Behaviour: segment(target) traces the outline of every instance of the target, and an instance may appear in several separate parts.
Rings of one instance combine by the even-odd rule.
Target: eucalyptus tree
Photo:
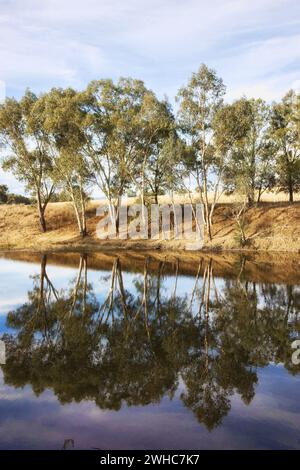
[[[214,133],[214,145],[217,151],[219,171],[219,179],[221,180],[222,190],[228,193],[234,193],[241,198],[236,197],[235,203],[231,205],[233,215],[237,225],[239,243],[246,244],[248,240],[245,233],[246,224],[246,210],[248,204],[253,204],[258,191],[258,202],[264,190],[273,188],[275,181],[275,175],[272,163],[272,151],[273,147],[268,137],[268,109],[264,102],[257,100],[248,100],[244,98],[229,104],[223,105],[216,114],[213,125]],[[211,206],[211,215],[215,203],[215,199]]]
[[[71,199],[77,222],[80,235],[82,238],[87,234],[86,219],[86,204],[88,197],[88,192],[91,173],[83,151],[85,140],[83,129],[83,125],[85,118],[85,114],[82,110],[80,104],[80,95],[74,90],[69,88],[67,89],[54,89],[40,98],[41,114],[42,124],[49,137],[49,144],[52,150],[52,164],[53,168],[52,175],[53,180],[58,187]]]
[[[40,99],[34,94],[27,90],[24,96],[18,101],[13,98],[7,98],[4,104],[0,105],[0,144],[2,144],[3,156],[3,169],[11,171],[18,180],[24,183],[26,188],[36,199],[41,231],[45,232],[46,228],[45,211],[54,191],[55,186],[51,180],[53,168],[49,143],[49,136],[42,124],[40,105]]]
[[[225,172],[230,166],[231,152],[235,141],[243,135],[243,126],[234,119],[232,119],[231,107],[228,105],[222,104],[215,113],[212,123],[212,141],[214,154],[211,163],[211,168],[214,180],[211,202],[208,214],[209,223],[212,228],[213,224],[213,217],[215,208],[219,198],[225,190],[224,181]],[[191,147],[190,151],[193,159],[193,150]]]
[[[270,114],[268,105],[261,99],[250,99],[242,98],[229,105],[225,106],[219,117],[222,123],[218,137],[227,147],[230,157],[225,169],[223,181],[227,191],[240,193],[247,201],[250,206],[256,201],[256,191],[260,197],[263,191],[272,189],[275,183],[275,175],[272,162],[273,154],[273,147],[269,137],[269,118]]]
[[[120,200],[126,190],[137,177],[137,161],[141,154],[140,130],[138,116],[141,109],[144,97],[147,91],[142,81],[125,78],[120,78],[116,84],[109,80],[103,80],[91,82],[82,96],[82,105],[86,115],[84,127],[85,142],[84,153],[90,163],[94,181],[101,191],[108,199],[111,219],[118,227],[118,217]]]
[[[294,193],[300,191],[300,94],[290,90],[280,103],[275,103],[272,108],[271,129],[271,137],[274,141],[276,160],[276,167],[277,183],[278,189],[288,193],[290,203],[294,202]]]
[[[146,176],[147,186],[154,197],[154,200],[157,205],[158,201],[158,196],[167,192],[171,193],[177,189],[182,189],[183,178],[188,175],[184,164],[186,152],[186,147],[184,143],[177,134],[176,130],[169,133],[171,134],[160,141],[155,150],[150,156],[147,163],[147,171]]]
[[[153,192],[156,204],[158,201],[158,193],[163,190],[171,186],[171,190],[175,185],[175,176],[179,153],[178,137],[176,131],[176,123],[169,103],[165,100],[161,101],[151,92],[147,92],[143,98],[141,109],[137,117],[139,132],[139,143],[140,149],[137,160],[137,170],[138,177],[132,182],[137,188],[141,196],[141,201],[144,206],[145,202],[145,194],[149,189]]]
[[[205,219],[208,235],[211,240],[212,236],[211,221],[209,215],[209,190],[215,186],[215,178],[212,174],[215,164],[215,153],[212,140],[213,128],[213,121],[216,113],[222,104],[225,91],[225,87],[221,78],[218,77],[215,71],[202,64],[197,72],[193,74],[187,85],[179,90],[177,97],[179,104],[179,112],[178,116],[181,129],[193,151],[190,155],[194,158],[188,159],[187,164],[191,174],[195,177],[199,193],[205,209]]]
[[[147,89],[142,81],[126,78],[120,78],[118,82],[114,84],[110,79],[91,82],[82,96],[82,104],[86,117],[84,126],[85,140],[84,151],[92,169],[94,181],[107,198],[109,203],[110,215],[118,230],[118,217],[120,200],[127,189],[134,188],[140,194],[143,207],[145,203],[145,195],[149,189],[154,192],[156,200],[158,192],[171,173],[170,156],[168,162],[164,161],[166,154],[165,142],[171,135],[175,136],[175,120],[169,104],[165,101],[159,101],[152,91]]]

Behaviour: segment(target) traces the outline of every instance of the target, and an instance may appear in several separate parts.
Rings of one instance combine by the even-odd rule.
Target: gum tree
[[[212,131],[213,121],[216,113],[222,104],[225,91],[225,87],[221,78],[218,77],[215,71],[202,64],[197,72],[193,74],[187,85],[181,88],[178,93],[177,98],[179,102],[179,124],[186,139],[192,150],[191,154],[193,157],[187,162],[190,172],[195,178],[197,185],[197,189],[200,195],[201,201],[204,205],[204,209],[206,226],[209,239],[212,239],[211,219],[209,215],[209,190],[215,186],[215,179],[211,177],[215,161],[214,149],[212,143]]]
[[[164,186],[167,190],[167,183],[170,178],[170,172],[175,173],[175,163],[176,151],[173,156],[169,151],[171,142],[175,144],[177,136],[175,120],[168,102],[159,100],[153,92],[147,92],[143,98],[141,109],[137,117],[138,121],[139,135],[139,143],[140,149],[137,160],[137,177],[132,182],[137,188],[141,196],[141,201],[144,206],[145,202],[145,194],[149,189],[153,192],[156,204],[158,201],[158,193]]]
[[[46,232],[46,227],[45,212],[48,204],[54,192],[54,185],[51,178],[53,168],[48,136],[47,132],[42,125],[39,103],[39,98],[28,90],[19,102],[13,98],[7,98],[4,104],[0,105],[0,141],[2,144],[3,155],[2,162],[3,169],[10,171],[19,181],[25,183],[26,190],[31,193],[36,200],[40,226],[42,232]]]
[[[288,193],[289,195],[289,202],[293,204],[294,198],[294,193],[300,190],[300,95],[291,89],[280,103],[275,103],[272,108],[271,129],[271,137],[274,143],[276,162],[277,183],[278,189]]]
[[[84,127],[85,141],[84,152],[92,171],[94,182],[108,199],[110,216],[118,231],[118,218],[120,202],[126,188],[128,188],[133,178],[137,177],[137,160],[141,150],[140,148],[138,115],[142,106],[143,98],[147,91],[142,81],[125,78],[120,78],[118,82],[114,83],[110,80],[102,80],[91,82],[82,97],[82,106],[86,115]]]
[[[155,203],[158,204],[158,196],[166,191],[171,192],[179,188],[182,189],[182,182],[185,175],[186,177],[186,171],[183,164],[186,148],[184,144],[178,136],[176,131],[172,131],[168,137],[163,139],[157,147],[156,151],[152,153],[148,161],[147,168],[147,185],[149,188],[151,193],[154,197]]]
[[[229,193],[236,191],[241,194],[250,206],[256,201],[256,193],[258,193],[258,200],[264,191],[273,187],[275,183],[275,175],[272,164],[273,154],[273,147],[268,135],[269,127],[269,108],[263,100],[259,99],[250,99],[242,98],[229,105],[226,105],[220,114],[219,119],[221,125],[217,134],[217,138],[226,145],[229,156],[225,169],[223,181],[226,189]]]
[[[52,89],[50,93],[44,95],[41,99],[42,121],[49,137],[49,145],[52,150],[53,167],[52,178],[56,185],[71,199],[76,218],[80,235],[82,237],[86,236],[87,232],[86,219],[86,208],[88,188],[91,177],[90,170],[83,152],[84,141],[83,124],[85,116],[80,107],[80,95],[74,90],[70,88],[66,89]]]

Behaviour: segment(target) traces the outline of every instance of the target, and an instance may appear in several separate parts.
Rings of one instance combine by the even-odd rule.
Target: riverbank
[[[91,201],[88,206],[87,213],[87,223],[88,235],[83,240],[79,237],[75,218],[70,203],[50,203],[46,212],[48,231],[44,233],[39,232],[38,217],[35,207],[22,205],[0,205],[0,250],[4,251],[21,250],[42,251],[53,250],[79,250],[83,249],[96,251],[119,250],[148,250],[179,251],[185,248],[185,240],[166,240],[99,240],[96,235],[96,227],[100,219],[95,215],[99,202]],[[287,252],[298,253],[300,249],[300,202],[290,205],[284,202],[276,203],[267,202],[247,210],[245,220],[245,230],[246,242],[243,246],[240,241],[239,233],[232,209],[232,204],[220,204],[216,209],[214,218],[213,237],[212,241],[205,240],[204,250],[211,251],[237,251],[250,252],[254,251],[275,252]]]
[[[111,271],[114,262],[118,259],[123,270],[139,273],[144,272],[146,263],[148,272],[154,275],[160,272],[165,274],[173,274],[177,272],[182,275],[195,277],[204,275],[206,270],[209,266],[215,277],[236,278],[263,283],[273,282],[277,283],[300,284],[300,253],[276,253],[258,252],[254,253],[236,252],[174,252],[155,250],[157,251],[114,251],[110,250],[104,251],[83,251],[77,252],[67,251],[29,252],[31,251],[13,250],[15,251],[0,252],[0,259],[7,259],[29,263],[41,263],[43,258],[47,258],[47,265],[76,268],[79,264],[80,256],[86,256],[89,269]]]

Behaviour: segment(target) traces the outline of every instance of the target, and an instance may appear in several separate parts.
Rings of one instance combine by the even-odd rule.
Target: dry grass
[[[289,201],[289,196],[287,193],[279,192],[266,192],[262,194],[261,198],[261,202],[276,203],[284,202],[288,203]],[[218,201],[220,203],[233,203],[237,201],[237,196],[236,194],[228,195],[222,194]],[[295,202],[300,202],[300,194],[295,194],[294,196]],[[210,199],[212,200],[212,195],[210,195]]]
[[[261,197],[261,203],[267,202],[268,203],[289,203],[289,197],[287,193],[279,192],[264,192]],[[222,194],[218,197],[218,204],[230,204],[242,201],[242,197],[235,194],[230,195]],[[175,202],[182,203],[186,202],[190,202],[190,197],[187,195],[175,195]],[[164,202],[169,202],[169,196],[159,196],[159,202],[163,203]],[[300,202],[300,194],[295,194],[294,197],[295,202]],[[199,200],[199,197],[195,192],[192,196],[194,201]],[[214,195],[211,193],[209,193],[208,198],[212,203]]]
[[[91,201],[88,206],[87,216],[88,236],[82,241],[78,235],[77,227],[71,204],[67,203],[55,203],[49,204],[46,214],[48,229],[47,233],[43,234],[39,231],[38,218],[35,208],[31,206],[17,205],[0,205],[0,250],[29,249],[41,251],[51,249],[78,249],[83,248],[100,250],[111,249],[149,249],[179,250],[184,249],[185,242],[178,240],[159,241],[145,240],[114,240],[100,241],[96,236],[96,227],[99,219],[96,215],[96,207],[105,202]],[[251,250],[293,252],[300,252],[300,203],[297,202],[292,206],[283,201],[263,203],[248,210],[246,214],[246,235],[248,242],[243,251]],[[237,228],[232,213],[232,203],[222,203],[217,206],[214,219],[214,234],[213,241],[209,243],[206,241],[205,248],[213,250],[236,250],[241,249],[237,240]],[[181,195],[176,202],[183,202]],[[165,197],[159,202],[168,202]]]

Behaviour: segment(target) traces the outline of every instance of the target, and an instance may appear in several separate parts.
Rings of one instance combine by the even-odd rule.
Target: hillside
[[[116,249],[149,249],[178,250],[183,249],[184,242],[175,240],[164,241],[140,240],[118,240],[100,241],[96,236],[96,226],[100,219],[96,215],[96,208],[99,202],[91,201],[88,206],[87,217],[88,236],[82,241],[78,235],[76,222],[71,205],[67,203],[55,203],[49,204],[46,214],[48,231],[44,234],[39,231],[38,218],[35,208],[31,206],[19,205],[0,205],[0,250],[28,249],[33,250],[69,250],[82,248],[99,250]],[[236,223],[232,214],[232,207],[230,203],[219,205],[216,209],[214,219],[214,234],[213,241],[205,244],[205,249],[214,250],[230,250],[300,252],[300,203],[298,202],[291,206],[283,202],[272,203],[268,202],[247,210],[245,231],[247,242],[244,248],[240,245]]]

